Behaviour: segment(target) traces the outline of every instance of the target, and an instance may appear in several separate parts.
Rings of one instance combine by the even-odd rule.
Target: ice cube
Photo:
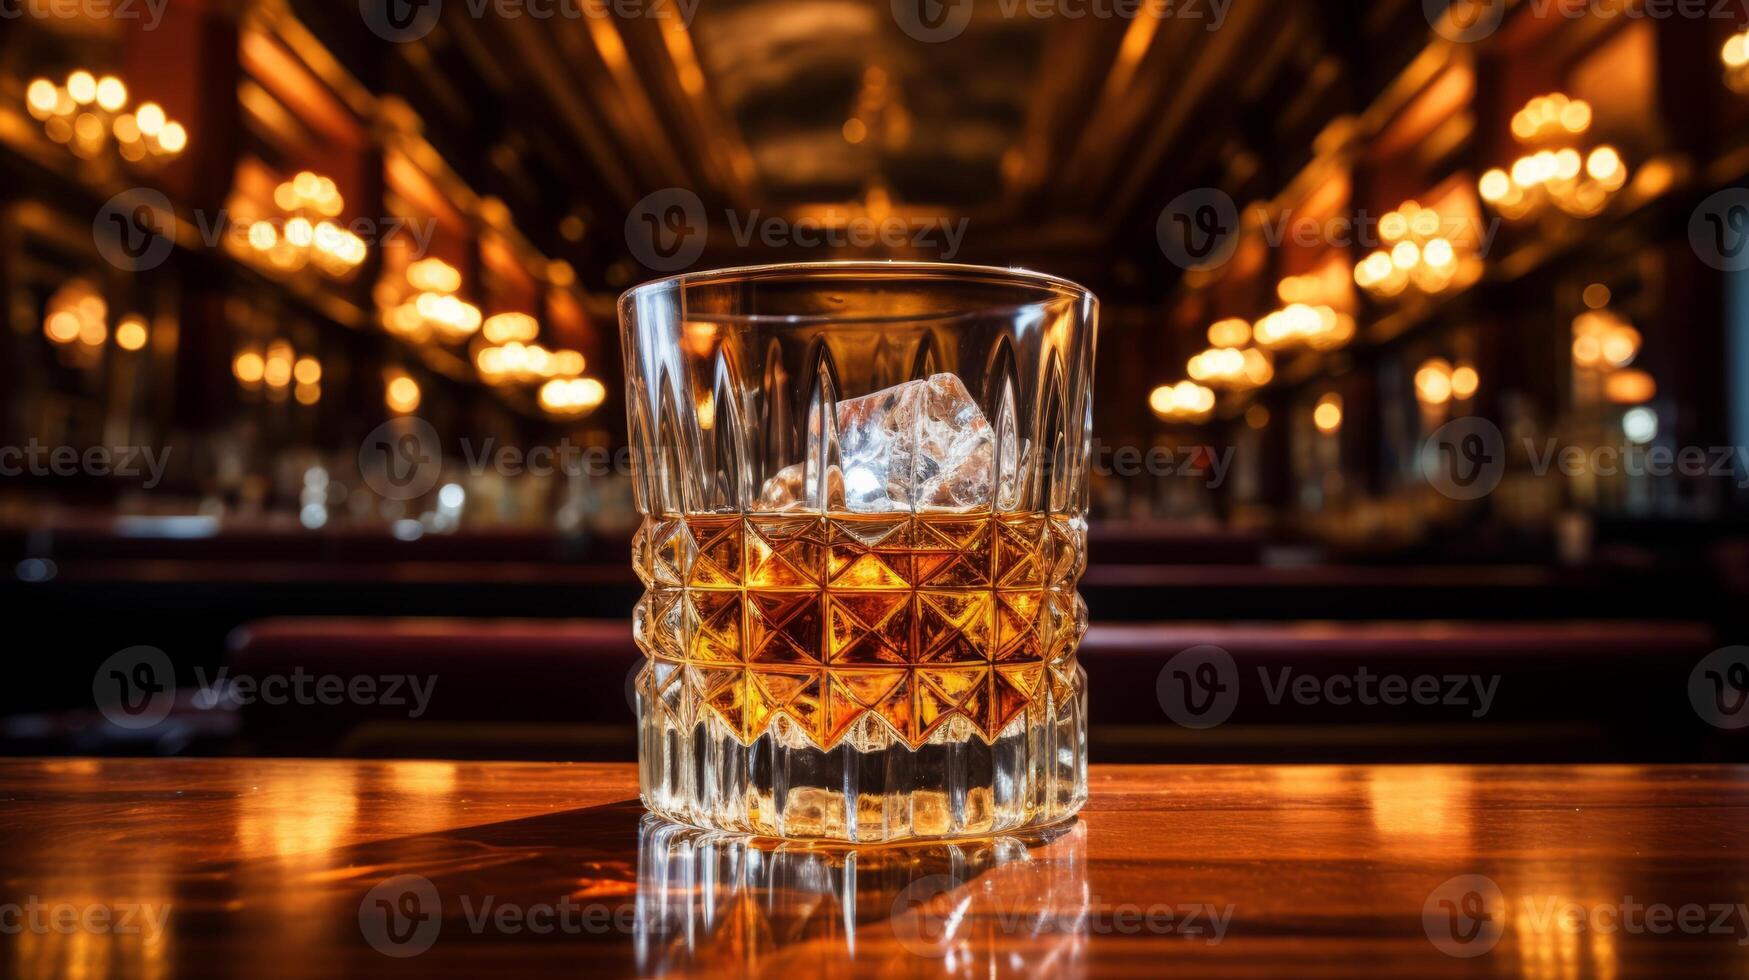
[[[994,502],[992,488],[994,437],[990,424],[957,375],[943,373],[836,403],[835,420],[839,459],[827,471],[827,507],[865,514],[912,510],[951,511],[990,507]],[[818,472],[817,446],[810,446],[810,464],[794,464],[779,471],[766,481],[756,508],[761,511],[794,510],[809,504],[808,471]]]
[[[845,505],[852,512],[886,512],[911,509],[960,510],[991,506],[994,440],[991,426],[957,375],[944,373],[839,402],[836,413]]]

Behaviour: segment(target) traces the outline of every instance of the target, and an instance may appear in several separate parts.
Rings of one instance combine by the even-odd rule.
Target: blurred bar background
[[[978,0],[949,37],[877,0],[703,0],[614,17],[576,7],[242,0],[165,0],[160,6],[28,8],[0,36],[0,465],[0,590],[14,671],[0,690],[0,751],[11,753],[237,753],[631,758],[631,507],[614,302],[621,289],[681,268],[876,257],[1024,266],[1082,281],[1102,298],[1087,648],[1095,759],[1742,759],[1745,741],[1694,708],[1689,689],[1700,657],[1743,639],[1749,580],[1749,63],[1741,8],[1659,16],[1640,4],[1260,2],[1142,7],[1133,16],[1042,16]],[[436,676],[430,711],[199,703],[198,682],[222,667],[234,673]],[[1305,674],[1498,677],[1491,706],[1266,703],[1254,678],[1286,668]],[[1160,667],[1178,651],[1206,644],[1230,652],[1250,687],[1228,724],[1195,731],[1162,709]],[[166,652],[181,692],[166,723],[132,731],[97,710],[92,690],[108,657],[143,644]],[[412,484],[374,434],[397,416],[430,423],[441,462]]]

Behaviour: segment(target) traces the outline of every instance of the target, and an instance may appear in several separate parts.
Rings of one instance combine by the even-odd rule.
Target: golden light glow
[[[580,352],[566,349],[549,350],[539,344],[513,340],[497,346],[484,345],[477,347],[474,357],[475,365],[481,376],[488,384],[499,385],[527,384],[552,379],[572,379],[582,374],[586,360]]]
[[[1332,435],[1339,431],[1343,422],[1343,401],[1337,393],[1328,393],[1321,397],[1313,411],[1313,422],[1318,431],[1326,435]]]
[[[483,322],[481,312],[477,307],[452,294],[461,288],[462,280],[458,270],[439,259],[428,258],[410,264],[405,271],[407,283],[415,291],[411,298],[385,311],[384,324],[390,331],[410,340],[421,341],[435,334],[442,340],[453,342],[465,340],[481,329]]]
[[[539,388],[538,399],[541,407],[550,414],[571,417],[584,415],[594,410],[605,400],[606,388],[601,382],[592,378],[551,379]],[[705,424],[701,409],[701,424]]]
[[[62,310],[49,314],[45,319],[44,328],[46,336],[52,341],[59,344],[68,344],[77,340],[81,331],[81,323],[77,314],[68,310]]]
[[[263,381],[271,388],[283,388],[290,384],[293,375],[295,355],[292,346],[283,340],[278,340],[269,345],[263,371]]]
[[[1464,251],[1463,255],[1445,231],[1449,223],[1436,209],[1423,207],[1411,199],[1380,219],[1379,227],[1383,248],[1368,255],[1355,266],[1353,276],[1355,283],[1377,299],[1395,297],[1412,288],[1427,294],[1437,294],[1474,279],[1480,270],[1480,261]]]
[[[1207,332],[1208,340],[1211,346],[1219,348],[1233,348],[1242,347],[1250,341],[1252,335],[1251,324],[1242,318],[1233,317],[1220,320],[1210,326]]]
[[[272,195],[273,204],[286,216],[282,228],[276,229],[273,222],[259,219],[249,223],[241,246],[233,249],[245,258],[283,272],[293,272],[311,265],[335,279],[346,279],[367,258],[368,248],[362,239],[329,219],[340,216],[345,203],[331,179],[303,170],[294,177],[277,185]],[[161,141],[175,141],[177,130],[172,123],[161,132]]]
[[[1159,418],[1166,421],[1199,421],[1206,418],[1214,409],[1216,400],[1215,391],[1191,381],[1185,380],[1172,385],[1161,385],[1150,393],[1149,401],[1150,407]]]
[[[406,275],[408,283],[416,290],[438,293],[453,293],[461,289],[462,281],[460,272],[452,266],[438,258],[428,258],[411,263],[407,268]]]
[[[1467,400],[1473,397],[1479,389],[1479,373],[1473,366],[1461,364],[1452,370],[1451,379],[1451,388],[1453,396],[1459,400]]]
[[[483,322],[482,337],[491,344],[503,344],[514,341],[527,342],[535,339],[539,332],[539,325],[535,318],[525,313],[515,312],[507,312],[494,315]]]
[[[1305,304],[1292,304],[1265,316],[1253,326],[1253,337],[1259,346],[1272,351],[1304,346],[1316,350],[1330,350],[1344,346],[1355,336],[1355,322],[1352,316],[1337,311],[1329,306],[1309,306]]]
[[[123,112],[131,95],[125,83],[115,75],[98,76],[82,68],[71,73],[63,86],[44,78],[33,79],[26,88],[26,106],[31,116],[43,123],[45,135],[83,159],[96,159],[114,136],[118,155],[130,163],[172,158],[182,152],[187,146],[187,132],[181,125],[171,121],[156,103],[144,103],[136,113]]]
[[[1273,364],[1265,353],[1255,348],[1244,349],[1216,347],[1204,351],[1192,357],[1187,364],[1187,372],[1194,381],[1237,390],[1252,388],[1266,384],[1274,378]]]
[[[1433,358],[1423,363],[1414,376],[1414,384],[1418,401],[1427,406],[1439,406],[1448,403],[1453,396],[1452,367],[1450,363],[1442,358]]]
[[[1586,152],[1579,147],[1579,138],[1588,131],[1594,118],[1590,105],[1582,100],[1572,100],[1560,92],[1533,98],[1511,120],[1514,138],[1532,151],[1517,158],[1509,168],[1488,170],[1477,183],[1481,198],[1508,220],[1524,219],[1551,205],[1570,215],[1583,218],[1597,215],[1627,182],[1628,168],[1614,147],[1602,144]]]
[[[33,118],[44,120],[55,114],[56,108],[59,102],[60,93],[54,83],[45,78],[37,78],[32,81],[27,88],[26,96],[27,106]]]
[[[69,94],[75,103],[82,105],[88,105],[95,101],[97,94],[97,79],[89,72],[81,69],[73,72],[69,75],[66,85]]]
[[[92,284],[84,280],[76,279],[64,284],[50,297],[45,307],[44,336],[53,343],[64,346],[77,342],[91,348],[102,345],[109,336],[107,303]]]
[[[385,404],[391,411],[402,414],[414,412],[419,406],[423,397],[420,388],[414,379],[404,373],[390,372],[385,388]]]
[[[117,346],[126,351],[133,352],[144,348],[148,340],[148,331],[145,319],[137,314],[131,314],[122,318],[116,327],[114,336]]]
[[[154,102],[145,102],[138,107],[134,114],[135,120],[141,133],[148,137],[155,137],[159,135],[167,123],[167,116],[161,106]]]
[[[96,82],[95,99],[98,106],[109,113],[119,111],[127,102],[127,89],[120,79],[113,76],[105,76]]]
[[[237,380],[246,388],[258,385],[263,379],[265,371],[265,361],[259,353],[253,350],[244,350],[236,355],[233,364],[233,373]]]
[[[1721,57],[1724,67],[1726,84],[1734,91],[1741,93],[1749,93],[1749,28],[1742,32],[1731,36],[1725,43],[1721,51]]]
[[[293,371],[293,376],[300,385],[315,385],[322,379],[322,368],[318,359],[312,356],[304,356],[297,359]]]
[[[1643,339],[1639,331],[1618,314],[1608,309],[1602,309],[1581,314],[1572,321],[1572,357],[1579,368],[1595,370],[1610,370],[1625,367],[1633,362],[1639,352]]]
[[[1614,372],[1605,378],[1605,395],[1612,403],[1624,405],[1633,405],[1645,403],[1655,397],[1657,389],[1655,381],[1649,373],[1636,369],[1629,369]]]

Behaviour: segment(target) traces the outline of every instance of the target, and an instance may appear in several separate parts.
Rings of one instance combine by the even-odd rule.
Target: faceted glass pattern
[[[744,742],[760,735],[780,713],[828,750],[870,712],[885,722],[897,738],[917,747],[957,715],[989,742],[1033,701],[1070,699],[1076,682],[1075,650],[1086,625],[1085,608],[1075,590],[1086,553],[1084,523],[1076,517],[987,513],[939,515],[717,515],[647,520],[634,541],[634,564],[649,589],[635,611],[636,635],[662,677],[656,697],[681,684]]]
[[[1085,679],[1075,655],[1088,618],[1075,588],[1084,567],[1096,300],[1075,284],[1015,270],[898,262],[763,267],[689,274],[636,287],[620,299],[634,495],[643,519],[632,558],[647,591],[636,606],[634,632],[647,661],[636,679],[641,797],[654,814],[707,829],[780,838],[877,842],[990,835],[1053,823],[1073,815],[1086,800]]]

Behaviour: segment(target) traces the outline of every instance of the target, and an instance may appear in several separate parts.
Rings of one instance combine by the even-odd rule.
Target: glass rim
[[[1062,301],[1099,303],[1096,295],[1089,288],[1061,276],[1023,268],[908,260],[838,260],[760,264],[683,272],[642,283],[622,292],[615,303],[622,312],[648,295],[674,287],[683,291],[691,286],[739,280],[792,276],[799,280],[814,274],[840,273],[945,275],[965,281],[984,279],[1018,287],[1050,292],[1056,295],[1029,301],[943,310],[939,313],[868,315],[838,314],[757,314],[729,313],[687,314],[687,318],[706,322],[735,323],[856,324],[861,323],[916,322],[958,318],[1000,311],[1022,311]]]

